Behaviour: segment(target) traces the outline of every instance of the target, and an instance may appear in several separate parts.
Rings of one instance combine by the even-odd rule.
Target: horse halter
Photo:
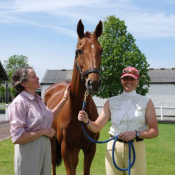
[[[82,72],[80,67],[78,63],[78,54],[82,54],[82,50],[81,49],[77,49],[75,52],[76,66],[79,71],[81,75],[81,78],[83,81],[84,77],[85,76],[91,73],[96,73],[100,74],[100,73],[99,69],[95,68],[92,68],[87,70],[83,72]]]

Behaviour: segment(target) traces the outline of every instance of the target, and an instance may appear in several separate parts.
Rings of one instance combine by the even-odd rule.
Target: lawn
[[[5,108],[1,108],[0,106],[0,110],[5,110]],[[0,103],[0,105],[5,105],[5,103]]]
[[[174,159],[175,153],[175,141],[174,137],[175,129],[175,125],[173,124],[159,124],[159,137],[158,137],[154,139],[149,139],[145,140],[146,144],[147,162],[147,175],[175,175],[175,157]],[[14,152],[13,145],[10,140],[11,139],[8,139],[1,142],[0,143],[0,174],[3,175],[14,175],[13,166],[13,157]],[[91,175],[105,175],[104,157],[106,146],[106,144],[98,144],[97,147],[97,151],[91,167]],[[104,140],[108,139],[108,130],[110,126],[109,122],[103,129],[101,132],[101,135],[99,140]],[[80,153],[79,160],[79,164],[77,168],[77,175],[82,175],[83,169],[83,155],[81,151]],[[57,174],[66,175],[64,165],[63,163],[61,166],[57,168]]]

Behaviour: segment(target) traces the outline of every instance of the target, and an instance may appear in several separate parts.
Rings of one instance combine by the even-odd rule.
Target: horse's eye
[[[83,54],[83,51],[80,49],[78,49],[78,53],[81,54]]]
[[[78,58],[78,55],[83,54],[83,51],[81,49],[77,49],[75,52],[75,58]]]

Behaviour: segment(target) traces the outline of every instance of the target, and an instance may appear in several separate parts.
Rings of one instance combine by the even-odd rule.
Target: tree
[[[103,33],[101,37],[100,36],[99,41],[103,49],[102,58],[101,70],[101,74],[102,82],[100,92],[100,93],[96,95],[102,98],[106,98],[117,95],[122,93],[123,89],[120,81],[121,73],[124,68],[129,66],[136,67],[140,72],[140,77],[141,77],[139,85],[137,89],[136,90],[138,94],[144,95],[148,92],[148,88],[150,83],[150,79],[148,75],[148,69],[149,65],[146,60],[146,58],[143,53],[139,50],[135,43],[135,39],[134,38],[131,34],[127,32],[127,28],[124,21],[119,20],[119,19],[114,16],[110,16],[106,18],[106,19],[103,23]]]
[[[8,75],[9,79],[9,83],[11,83],[12,75],[16,69],[20,68],[21,67],[29,66],[28,62],[28,58],[26,56],[20,55],[14,55],[10,57],[9,58],[7,61],[4,61],[4,67]],[[12,98],[14,98],[16,93],[16,90],[12,87],[8,89],[10,90],[9,91],[12,96]]]
[[[5,96],[5,87],[4,86],[0,86],[0,94],[2,99],[1,102],[4,102]]]
[[[16,91],[13,87],[9,88],[11,87],[8,88],[11,95],[12,99],[14,99],[16,94]]]
[[[15,55],[11,56],[7,61],[4,61],[4,67],[7,72],[9,78],[9,82],[11,82],[11,78],[13,73],[16,69],[21,68],[19,67],[29,66],[28,63],[28,58],[26,56],[20,55]]]

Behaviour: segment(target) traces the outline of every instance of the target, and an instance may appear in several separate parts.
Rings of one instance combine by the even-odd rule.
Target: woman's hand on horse
[[[84,121],[82,122],[87,123],[89,120],[88,116],[86,112],[82,110],[83,111],[79,111],[78,118],[79,121]]]
[[[52,138],[56,133],[54,129],[52,128],[45,128],[44,131],[44,135],[50,138]]]
[[[66,88],[64,94],[63,99],[68,100],[68,96],[70,92],[71,85],[69,84]]]

